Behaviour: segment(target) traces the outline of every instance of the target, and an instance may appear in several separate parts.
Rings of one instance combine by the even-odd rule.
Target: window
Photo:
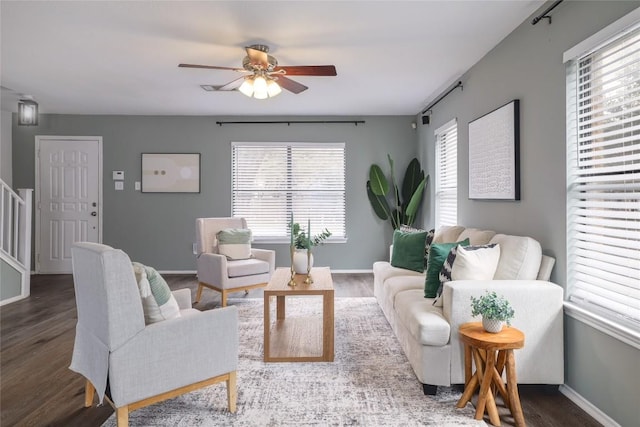
[[[436,188],[435,201],[435,225],[436,229],[445,225],[457,225],[457,120],[454,119],[435,131],[436,141],[436,163],[435,184]]]
[[[318,234],[324,227],[332,232],[331,240],[344,239],[346,235],[345,226],[345,143],[251,143],[237,142],[232,144],[232,216],[245,217],[256,241],[288,242],[290,232],[288,228],[291,212],[294,216],[294,221],[300,223],[303,228],[307,229],[307,221],[311,220],[311,233]]]
[[[567,290],[569,302],[614,326],[609,328],[630,331],[631,341],[638,343],[640,328],[640,29],[636,28],[600,45],[588,53],[570,58],[567,67]]]

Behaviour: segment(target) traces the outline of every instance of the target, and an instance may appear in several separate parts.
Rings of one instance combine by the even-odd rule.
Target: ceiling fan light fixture
[[[244,81],[240,87],[238,89],[241,93],[249,97],[252,97],[254,92],[254,79],[251,77],[246,77]]]
[[[254,78],[253,86],[254,92],[253,97],[257,99],[265,99],[269,96],[267,88],[267,83],[266,79],[262,76],[258,76]]]
[[[282,91],[281,87],[279,86],[275,80],[271,79],[270,78],[267,82],[267,90],[269,97],[274,97],[281,93]]]

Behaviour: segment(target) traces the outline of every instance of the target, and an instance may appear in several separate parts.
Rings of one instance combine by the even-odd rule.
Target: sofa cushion
[[[399,230],[395,230],[393,236],[393,246],[391,262],[392,266],[419,272],[424,272],[424,262],[425,244],[427,235],[427,231],[414,231],[406,232]]]
[[[465,227],[455,225],[457,226],[443,226],[436,230],[434,238],[432,243],[446,243],[455,242],[459,240],[459,236],[465,229]]]
[[[397,293],[395,299],[395,310],[399,320],[411,334],[416,341],[423,345],[436,346],[444,346],[449,342],[450,330],[449,322],[445,319],[442,313],[442,308],[432,306],[433,299],[423,299],[421,290],[417,289],[412,290],[407,290]]]
[[[375,280],[376,281],[382,284],[388,279],[392,277],[399,276],[415,276],[420,278],[421,282],[421,287],[425,286],[424,285],[424,273],[421,273],[409,270],[393,267],[389,262],[383,261],[378,261],[373,264],[373,272]]]
[[[514,236],[501,234],[496,234],[489,243],[498,243],[501,248],[500,260],[494,276],[494,280],[536,280],[542,259],[542,253],[540,244],[535,240],[529,237]]]
[[[230,278],[237,277],[268,273],[270,267],[268,262],[259,259],[251,258],[252,259],[234,260],[227,261],[227,273]]]
[[[398,293],[409,290],[417,290],[422,292],[424,285],[424,278],[421,276],[396,276],[390,278],[384,282],[384,299],[389,302],[389,307],[395,307],[395,298]]]
[[[426,273],[424,291],[424,298],[434,298],[440,284],[439,274],[446,259],[451,249],[459,244],[465,246],[469,246],[469,240],[465,239],[464,241],[449,243],[434,243],[431,245],[428,265]]]
[[[467,238],[469,239],[471,245],[477,246],[478,245],[485,245],[489,243],[491,239],[495,236],[496,232],[491,230],[482,230],[474,228],[467,228],[461,232],[457,239],[458,240],[463,240]]]

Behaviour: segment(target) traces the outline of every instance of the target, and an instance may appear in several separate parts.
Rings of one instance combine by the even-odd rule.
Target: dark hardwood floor
[[[76,315],[74,290],[71,275],[32,275],[30,298],[0,308],[0,423],[3,427],[16,426],[99,426],[114,412],[108,404],[98,407],[84,408],[84,378],[68,369],[75,335]],[[520,386],[520,393],[522,406],[527,424],[532,427],[599,426],[597,422],[560,393],[530,386]],[[371,274],[333,274],[337,297],[360,297],[373,296],[373,279]],[[164,275],[171,289],[190,288],[194,297],[197,284],[193,275]],[[201,303],[196,306],[202,310],[218,307],[220,302],[219,293],[205,289]],[[262,298],[262,290],[252,290],[245,298]],[[514,421],[509,417],[502,417],[502,425],[511,426]],[[237,293],[232,298],[243,297],[244,293]],[[420,384],[416,381],[416,387],[421,388]],[[501,416],[507,414],[501,409]]]

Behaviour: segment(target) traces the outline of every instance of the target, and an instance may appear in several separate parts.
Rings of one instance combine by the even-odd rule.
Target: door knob
[[[97,216],[97,212],[93,211],[95,212],[91,212],[91,216],[95,216],[93,217]]]

